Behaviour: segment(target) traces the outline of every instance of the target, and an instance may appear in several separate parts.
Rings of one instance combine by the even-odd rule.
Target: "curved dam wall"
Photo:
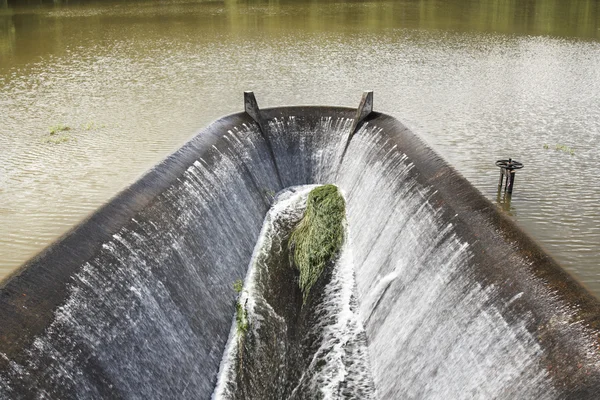
[[[232,283],[244,276],[265,215],[276,192],[291,185],[334,183],[346,194],[349,242],[353,253],[359,314],[363,319],[375,387],[379,398],[596,398],[600,390],[600,309],[598,300],[585,291],[527,236],[395,118],[373,112],[360,124],[340,164],[356,110],[325,107],[295,107],[263,110],[268,138],[248,114],[238,114],[216,121],[179,150],[4,282],[0,290],[0,398],[127,398],[211,398],[235,309]]]

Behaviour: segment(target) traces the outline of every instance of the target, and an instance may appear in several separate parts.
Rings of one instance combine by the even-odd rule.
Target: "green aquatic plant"
[[[103,128],[107,127],[106,126],[105,124],[99,124],[94,121],[90,121],[83,125],[82,124],[82,129],[86,130],[87,131],[91,130],[95,130]]]
[[[555,148],[555,150],[564,152],[565,153],[572,155],[576,154],[575,153],[573,149],[565,145],[557,144]]]
[[[237,331],[238,335],[245,335],[248,329],[249,324],[246,307],[240,303],[239,299],[236,303],[236,323]]]
[[[240,278],[233,283],[233,289],[234,289],[236,293],[240,293],[242,291],[243,287],[243,282]]]
[[[236,303],[236,321],[237,333],[240,335],[244,335],[247,331],[249,325],[246,308],[241,303],[241,293],[243,290],[243,282],[240,278],[233,283],[233,288],[235,292],[239,294]]]
[[[72,130],[70,127],[62,124],[58,124],[49,128],[48,134],[50,135],[43,138],[44,143],[56,144],[60,144],[72,140],[72,137],[64,132]]]
[[[62,135],[45,137],[43,141],[44,141],[44,143],[56,144],[60,144],[72,140],[72,137],[69,135],[62,134],[64,135]]]
[[[271,200],[273,200],[276,194],[274,190],[269,189],[265,189],[264,192],[267,197]]]
[[[51,135],[55,135],[60,132],[69,131],[71,128],[68,126],[62,124],[58,124],[49,128],[49,134]]]
[[[565,145],[560,144],[556,144],[554,149],[557,151],[561,151],[567,154],[574,155],[575,153],[574,149]],[[550,149],[550,147],[548,144],[544,144],[543,147],[545,149]]]
[[[299,285],[303,295],[303,300],[305,304],[313,286],[320,277],[328,263],[338,255],[344,240],[345,201],[336,186],[330,184],[315,188],[308,194],[307,206],[302,218],[291,234],[288,246],[291,254],[294,267],[300,271]]]

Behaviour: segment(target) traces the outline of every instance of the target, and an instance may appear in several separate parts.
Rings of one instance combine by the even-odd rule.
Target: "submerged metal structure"
[[[287,107],[259,110],[256,103],[246,101],[247,112],[219,119],[3,282],[0,288],[0,398],[145,398],[210,398],[234,312],[233,282],[243,276],[274,193],[293,185],[334,182],[345,193],[359,311],[363,320],[374,382],[379,398],[547,398],[594,399],[600,392],[600,302],[571,277],[544,250],[397,119],[371,110],[373,97],[365,96],[362,110],[336,107]]]

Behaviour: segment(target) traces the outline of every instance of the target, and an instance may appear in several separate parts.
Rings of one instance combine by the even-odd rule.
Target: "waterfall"
[[[236,390],[235,347],[240,345],[233,320],[238,296],[231,285],[246,276],[241,298],[251,321],[248,340],[255,338],[253,351],[244,353],[246,389],[265,394],[260,377],[281,377],[280,392],[293,399],[316,394],[325,398],[500,398],[594,398],[600,390],[599,303],[556,264],[543,250],[407,129],[394,118],[375,112],[360,124],[338,169],[354,110],[338,108],[300,107],[263,110],[283,187],[278,182],[270,152],[257,125],[244,113],[218,119],[182,148],[33,260],[0,288],[0,399],[151,398],[226,398]],[[304,310],[289,282],[290,269],[277,279],[268,270],[286,259],[284,242],[290,225],[299,218],[309,185],[336,184],[345,195],[347,210],[347,243],[327,280],[319,284],[317,300]],[[259,369],[263,362],[270,366],[271,376]]]
[[[267,215],[253,255],[239,302],[247,308],[250,331],[243,333],[233,322],[226,351],[222,363],[213,399],[304,399],[375,398],[368,358],[365,333],[356,306],[353,261],[350,243],[346,240],[339,257],[317,287],[320,291],[312,295],[312,301],[302,305],[302,295],[298,288],[297,277],[290,264],[287,250],[290,231],[298,222],[306,205],[307,195],[314,186],[309,185],[285,190],[278,195],[275,203]]]
[[[435,189],[421,186],[411,173],[414,167],[406,155],[396,148],[384,151],[386,138],[379,129],[366,125],[352,143],[349,155],[350,162],[344,165],[340,185],[348,190],[349,219],[353,240],[361,316],[366,321],[369,345],[377,386],[382,398],[472,398],[552,398],[556,397],[546,369],[538,363],[543,352],[532,334],[526,328],[529,322],[526,315],[509,321],[503,315],[513,299],[506,302],[500,301],[494,284],[484,287],[472,277],[477,266],[472,257],[470,243],[456,234],[453,218],[445,217],[441,208],[435,206]]]

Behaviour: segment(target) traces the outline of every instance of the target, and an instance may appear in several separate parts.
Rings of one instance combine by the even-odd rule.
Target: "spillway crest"
[[[600,391],[600,309],[598,300],[585,291],[527,236],[395,118],[373,112],[356,127],[353,109],[324,107],[293,107],[262,110],[263,126],[245,113],[221,118],[9,278],[0,287],[0,399],[156,398],[279,399],[349,398],[414,399],[475,398],[594,399]],[[335,184],[345,196],[345,233],[342,248],[304,300],[297,270],[290,266],[289,234],[303,214],[309,189],[325,184]],[[240,294],[232,289],[236,281],[243,280]]]

